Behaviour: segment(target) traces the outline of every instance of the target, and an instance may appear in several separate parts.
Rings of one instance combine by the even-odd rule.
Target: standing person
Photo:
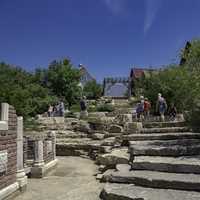
[[[150,114],[151,104],[149,100],[147,99],[149,98],[145,98],[144,103],[144,115],[146,119],[149,119]]]
[[[137,104],[136,112],[137,114],[137,119],[142,121],[144,117],[143,115],[144,111],[144,100],[141,100],[140,103]]]
[[[62,101],[60,101],[59,106],[59,116],[64,117],[65,109],[64,102]]]
[[[80,110],[81,108],[80,118],[83,118],[88,116],[87,107],[86,97],[84,95],[80,102]]]
[[[161,119],[162,122],[165,121],[165,116],[164,115],[167,109],[167,105],[166,101],[162,96],[160,92],[158,95],[158,98],[156,106],[156,111],[159,112]]]
[[[169,109],[169,114],[170,120],[174,121],[176,117],[177,113],[177,110],[174,104],[175,103],[172,103]]]
[[[48,112],[48,117],[52,117],[53,113],[53,106],[51,105],[49,105]]]

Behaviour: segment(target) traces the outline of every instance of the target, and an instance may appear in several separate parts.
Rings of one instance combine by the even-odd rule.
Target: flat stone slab
[[[161,189],[156,189],[139,187],[132,184],[126,185],[128,184],[106,184],[104,188],[101,193],[101,198],[104,200],[199,200],[200,198],[200,193],[196,192],[182,191],[177,190]]]
[[[129,154],[127,153],[128,149],[113,149],[111,153],[100,155],[97,157],[97,161],[96,162],[101,165],[109,166],[113,166],[114,167],[118,164],[127,164],[129,160]]]
[[[135,185],[153,188],[170,189],[182,190],[193,191],[200,191],[200,175],[194,174],[185,174],[167,173],[163,172],[147,171],[138,170],[134,171],[123,171],[121,172],[119,171],[107,173],[104,174],[102,181],[105,181],[113,183],[136,184]]]
[[[144,122],[143,124],[144,128],[160,128],[175,127],[183,127],[185,126],[185,122],[179,122],[174,121],[170,122]]]
[[[155,133],[168,133],[181,132],[185,132],[189,131],[189,128],[187,127],[168,127],[166,128],[144,128],[139,132],[143,133],[147,133],[145,134],[150,133],[148,134]]]
[[[165,146],[149,145],[145,146],[139,145],[133,145],[135,146],[131,146],[130,151],[131,156],[167,156],[171,157],[170,156],[174,157],[187,156],[199,155],[200,149],[200,145],[188,146],[182,146],[178,145],[170,146]]]
[[[134,146],[133,147],[136,145],[144,146],[151,145],[159,146],[168,147],[175,145],[185,146],[198,145],[200,144],[200,139],[177,139],[173,140],[156,140],[152,141],[152,140],[147,141],[149,140],[143,141],[131,141],[129,142],[130,146]]]
[[[184,132],[182,133],[162,133],[146,134],[138,134],[124,135],[122,136],[122,140],[125,141],[137,141],[154,140],[166,140],[183,139],[200,139],[200,133]]]
[[[175,173],[191,173],[200,174],[200,156],[192,157],[179,157],[175,158],[171,157],[167,157],[149,156],[136,156],[132,165],[132,169],[135,170],[146,170],[157,171]]]

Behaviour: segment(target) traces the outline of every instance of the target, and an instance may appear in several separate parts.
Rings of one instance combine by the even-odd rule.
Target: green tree
[[[39,84],[35,82],[34,78],[34,74],[29,73],[24,70],[20,69],[22,68],[13,67],[4,63],[1,63],[0,66],[0,102],[7,102],[15,107],[16,110],[18,115],[22,115],[26,118],[31,116],[35,116],[37,114],[42,113],[47,110],[49,104],[54,102],[56,101],[56,97],[52,95],[50,95],[50,91],[46,88],[43,87]]]
[[[87,82],[85,86],[84,87],[83,92],[84,96],[85,96],[89,99],[97,99],[101,97],[102,95],[102,86],[99,84],[94,80],[92,81]]]
[[[80,74],[79,70],[74,68],[69,60],[66,59],[62,61],[54,61],[50,64],[48,69],[45,74],[45,81],[46,87],[50,89],[54,94],[60,98],[64,98],[62,99],[71,107],[74,102],[75,104],[78,98],[79,100],[80,96],[81,90],[79,86],[78,85],[80,81]]]

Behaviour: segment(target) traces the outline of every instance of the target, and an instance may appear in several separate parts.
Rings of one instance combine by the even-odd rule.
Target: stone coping
[[[1,116],[0,120],[1,118],[0,125],[0,131],[6,131],[8,130],[8,126],[9,112],[9,104],[5,103],[1,103]]]
[[[19,189],[19,184],[16,182],[10,185],[5,188],[4,187],[1,191],[0,189],[0,200],[2,200],[6,198],[11,195]]]
[[[29,139],[32,140],[46,140],[44,139],[55,137],[55,135],[56,135],[54,131],[26,131],[24,135],[24,137]]]

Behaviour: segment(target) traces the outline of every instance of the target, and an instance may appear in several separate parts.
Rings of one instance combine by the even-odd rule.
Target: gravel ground
[[[57,168],[51,172],[45,177],[41,179],[28,179],[28,186],[26,192],[13,199],[16,200],[72,200],[99,200],[99,195],[104,185],[99,183],[95,178],[94,174],[97,172],[97,166],[91,160],[85,159],[78,157],[58,157],[59,162]]]

